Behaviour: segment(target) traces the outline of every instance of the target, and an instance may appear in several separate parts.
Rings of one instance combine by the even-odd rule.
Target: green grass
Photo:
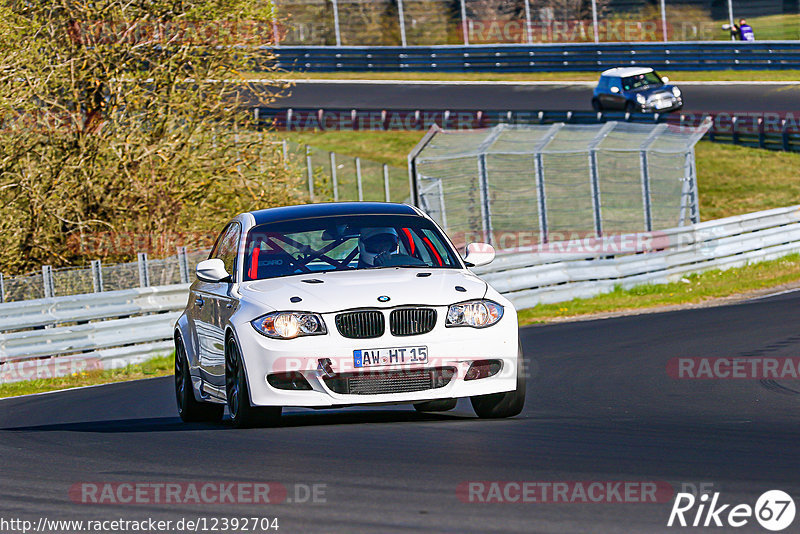
[[[554,320],[585,315],[651,308],[673,305],[695,304],[717,298],[740,295],[757,290],[800,281],[800,254],[791,254],[786,257],[722,271],[716,270],[687,275],[680,281],[667,284],[651,285],[642,285],[626,290],[617,287],[614,291],[594,297],[552,304],[542,304],[519,312],[520,325],[547,322]]]
[[[143,363],[112,370],[94,371],[80,373],[58,378],[45,378],[4,384],[0,384],[0,398],[52,391],[92,385],[163,376],[172,374],[174,367],[174,355],[155,357]]]
[[[315,79],[368,80],[447,81],[573,81],[596,82],[599,76],[599,72],[540,72],[518,73],[468,73],[394,72],[331,72],[325,73],[303,72],[287,72],[279,77],[289,80]],[[663,76],[668,76],[673,83],[696,81],[800,81],[800,70],[730,70],[708,71],[658,71]],[[253,73],[252,77],[259,78],[258,73]]]
[[[796,14],[791,14],[775,15],[747,18],[748,24],[752,26],[757,40],[796,40],[800,39],[800,13]]]

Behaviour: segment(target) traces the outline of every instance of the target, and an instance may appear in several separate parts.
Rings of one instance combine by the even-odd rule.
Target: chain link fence
[[[411,172],[416,188],[416,203],[434,218],[460,247],[468,241],[486,241],[501,249],[518,248],[523,240],[528,245],[564,240],[572,235],[618,235],[677,227],[699,221],[694,155],[694,146],[711,124],[707,122],[698,127],[678,128],[663,124],[655,125],[610,122],[596,125],[500,125],[487,130],[449,131],[433,128],[412,154]]]
[[[796,0],[748,0],[675,2],[638,0],[443,0],[277,0],[276,5],[277,14],[283,25],[277,33],[280,44],[288,46],[372,46],[379,45],[412,46],[468,44],[605,42],[742,40],[743,36],[738,27],[740,19],[745,18],[757,40],[800,40],[800,2]]]

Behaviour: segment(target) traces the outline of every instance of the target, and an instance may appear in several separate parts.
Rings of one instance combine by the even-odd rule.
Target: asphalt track
[[[275,101],[271,107],[317,108],[410,109],[442,109],[475,110],[479,109],[506,110],[590,110],[593,85],[584,83],[567,84],[559,83],[534,84],[494,83],[464,83],[454,84],[399,82],[362,83],[344,82],[325,82],[317,80],[311,82],[296,82],[289,96]],[[684,93],[685,112],[771,112],[800,114],[800,83],[739,84],[733,83],[684,83],[674,80]]]
[[[477,420],[463,400],[452,413],[422,416],[407,408],[355,408],[333,411],[290,411],[279,428],[236,430],[225,425],[181,424],[175,413],[171,377],[0,401],[0,518],[84,519],[277,516],[281,532],[645,532],[699,529],[667,529],[670,503],[648,504],[492,504],[461,502],[455,490],[463,481],[665,481],[678,491],[684,483],[712,483],[724,503],[754,503],[765,490],[780,489],[800,498],[800,386],[796,380],[781,383],[746,380],[674,380],[665,373],[668,360],[680,356],[799,356],[800,292],[735,305],[524,328],[521,333],[524,351],[532,369],[526,408],[520,417],[497,421]],[[81,481],[109,482],[276,481],[290,487],[294,484],[325,484],[325,502],[264,505],[76,505],[67,497],[70,486]],[[761,531],[753,520],[738,532]]]

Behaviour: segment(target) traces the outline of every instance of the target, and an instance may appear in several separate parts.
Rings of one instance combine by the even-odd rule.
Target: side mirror
[[[482,243],[472,243],[467,246],[464,259],[468,266],[477,267],[489,264],[494,260],[496,254],[494,249],[490,244]]]
[[[666,76],[664,76],[661,78],[663,83],[665,84],[669,83],[670,79]]]
[[[610,89],[611,92],[614,93],[619,93],[620,91],[620,89],[616,86],[612,86]]]
[[[213,283],[228,281],[232,278],[225,268],[223,261],[215,258],[216,259],[209,259],[199,262],[196,269],[196,276],[201,281]]]

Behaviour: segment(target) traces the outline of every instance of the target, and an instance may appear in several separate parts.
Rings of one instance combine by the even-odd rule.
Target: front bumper
[[[371,339],[349,339],[341,336],[335,326],[335,314],[323,314],[329,334],[285,340],[270,339],[258,333],[248,324],[241,325],[236,332],[248,379],[251,403],[256,406],[326,407],[356,405],[408,403],[447,398],[454,398],[510,391],[516,389],[518,343],[516,311],[507,306],[503,317],[496,325],[482,329],[464,327],[446,328],[444,324],[447,308],[437,307],[437,324],[430,333],[412,336],[394,337],[387,331],[382,337]],[[325,371],[318,366],[318,361],[325,358],[331,359],[334,375],[399,371],[439,368],[452,368],[455,374],[443,387],[403,393],[343,394],[332,391],[325,379]],[[353,351],[385,348],[423,346],[428,348],[428,362],[424,364],[401,364],[355,369]],[[311,386],[312,390],[290,390],[276,389],[267,382],[268,374],[299,371]],[[500,360],[503,366],[496,375],[475,380],[464,380],[466,373],[473,361],[488,359]]]
[[[661,99],[662,104],[658,105],[654,102],[649,102],[639,107],[643,113],[664,113],[682,109],[683,106],[682,97],[674,98],[674,97],[669,100]]]

